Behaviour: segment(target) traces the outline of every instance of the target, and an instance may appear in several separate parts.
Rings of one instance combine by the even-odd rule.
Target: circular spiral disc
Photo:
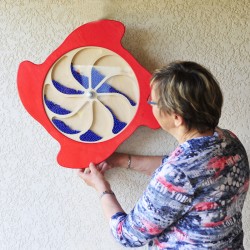
[[[96,143],[108,140],[114,137],[125,129],[133,119],[137,111],[139,100],[139,88],[137,79],[132,69],[124,59],[112,51],[101,47],[82,47],[71,51],[65,54],[54,63],[50,69],[45,79],[43,90],[43,100],[46,113],[53,125],[62,133],[69,138],[79,142],[90,143]]]

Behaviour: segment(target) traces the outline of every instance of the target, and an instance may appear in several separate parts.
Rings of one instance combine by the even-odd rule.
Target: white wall
[[[80,0],[69,1],[65,0],[0,0],[0,7],[0,124],[1,128],[0,155],[0,250],[34,250],[38,249],[69,250],[114,250],[125,249],[113,241],[99,205],[99,199],[94,191],[81,182],[74,170],[63,168],[57,165],[56,158],[59,148],[58,143],[48,135],[44,128],[29,116],[19,100],[16,85],[16,74],[19,63],[24,60],[29,60],[35,63],[42,63],[52,51],[58,47],[68,34],[83,23],[102,18],[120,20],[128,27],[122,44],[130,51],[144,67],[151,71],[173,60],[179,59],[196,61],[210,68],[221,84],[225,99],[222,118],[220,125],[234,131],[242,141],[249,155],[250,149],[249,125],[250,121],[250,76],[250,50],[249,39],[250,35],[249,18],[250,9],[248,0],[153,0],[139,0],[135,1],[117,0],[104,1]],[[121,151],[144,154],[161,154],[168,153],[176,146],[176,142],[162,131],[152,131],[147,128],[140,128],[118,149]],[[131,209],[149,180],[145,177],[130,171],[115,169],[107,175],[118,198],[126,211]],[[250,250],[250,197],[249,194],[244,209],[245,248]]]

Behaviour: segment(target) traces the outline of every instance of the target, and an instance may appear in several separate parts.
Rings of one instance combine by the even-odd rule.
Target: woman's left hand
[[[106,180],[104,176],[99,170],[93,163],[89,163],[89,168],[84,169],[80,169],[78,173],[80,177],[84,180],[86,184],[94,188],[96,191],[101,192],[105,191],[106,190],[110,190],[110,185],[108,181]]]

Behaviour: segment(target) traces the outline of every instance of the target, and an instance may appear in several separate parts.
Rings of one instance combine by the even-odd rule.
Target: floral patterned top
[[[133,209],[129,214],[119,212],[113,215],[110,221],[111,231],[115,238],[123,245],[127,247],[138,247],[148,244],[150,249],[187,250],[207,249],[218,250],[243,250],[242,209],[249,185],[249,164],[246,152],[243,146],[236,136],[230,131],[217,128],[213,136],[202,137],[189,140],[178,146],[169,156],[164,158],[161,166],[155,171],[147,188]]]

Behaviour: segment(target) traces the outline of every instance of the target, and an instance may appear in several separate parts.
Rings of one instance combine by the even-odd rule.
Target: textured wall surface
[[[30,117],[19,101],[16,84],[16,74],[19,63],[24,60],[29,60],[35,63],[42,63],[51,52],[58,47],[68,34],[83,23],[102,18],[121,20],[128,27],[122,43],[146,69],[151,71],[160,66],[176,59],[196,61],[210,68],[221,84],[225,99],[220,126],[233,130],[242,141],[249,155],[250,149],[250,101],[250,47],[249,43],[250,31],[250,11],[249,0],[138,0],[134,1],[118,0],[103,1],[91,0],[49,0],[45,1],[31,0],[0,0],[0,114],[1,137],[0,148],[0,250],[35,250],[39,249],[68,250],[119,250],[124,248],[115,243],[109,232],[108,225],[103,216],[97,194],[80,180],[75,171],[59,167],[55,161],[59,148],[58,143],[50,137],[43,127]],[[120,151],[143,154],[166,154],[176,146],[176,142],[161,130],[153,131],[146,128],[139,128],[130,138],[119,147]],[[126,211],[130,210],[145,188],[148,178],[131,171],[116,169],[109,172],[107,176],[119,200]],[[250,194],[245,204],[243,218],[245,233],[245,248],[250,250]]]

